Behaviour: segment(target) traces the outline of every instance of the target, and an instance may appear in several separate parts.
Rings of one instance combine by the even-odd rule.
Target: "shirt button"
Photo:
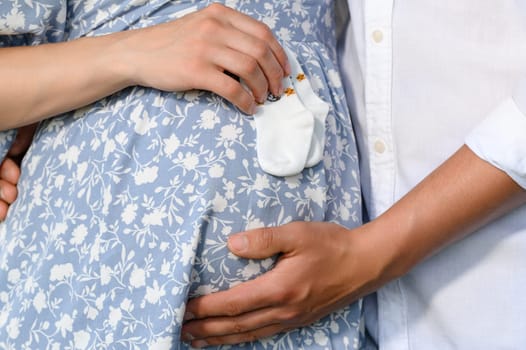
[[[385,152],[386,148],[386,146],[384,142],[380,140],[377,140],[374,144],[374,148],[375,152],[379,154],[383,154]]]
[[[372,37],[375,43],[379,43],[382,42],[383,38],[383,32],[380,30],[376,30],[372,32]]]

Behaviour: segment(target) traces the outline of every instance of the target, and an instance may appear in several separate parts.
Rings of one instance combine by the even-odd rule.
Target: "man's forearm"
[[[526,192],[505,173],[478,157],[467,146],[463,146],[460,150],[426,178],[391,208],[371,223],[370,231],[386,259],[385,277],[390,278],[402,275],[419,262],[446,245],[461,238],[501,215],[526,202]]]

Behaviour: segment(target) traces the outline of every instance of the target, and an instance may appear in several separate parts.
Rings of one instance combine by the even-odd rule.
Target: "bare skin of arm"
[[[333,223],[292,223],[281,227],[253,230],[233,235],[229,241],[229,249],[238,256],[259,259],[281,253],[276,268],[254,280],[243,283],[229,290],[194,299],[188,302],[182,338],[197,347],[220,344],[233,344],[253,340],[309,324],[373,291],[407,272],[418,263],[440,249],[526,202],[526,192],[503,172],[476,156],[466,145],[382,215],[369,223],[350,231]]]
[[[0,76],[10,84],[0,84],[0,130],[32,124],[45,118],[81,107],[129,86],[138,85],[169,91],[200,89],[212,91],[226,98],[246,113],[253,114],[257,101],[264,101],[268,91],[280,95],[282,77],[289,72],[286,54],[267,26],[241,13],[219,4],[214,4],[203,10],[193,13],[171,22],[143,29],[133,30],[92,38],[83,38],[69,42],[28,47],[0,48]],[[237,81],[226,75],[224,70],[241,77],[248,87],[249,92]]]

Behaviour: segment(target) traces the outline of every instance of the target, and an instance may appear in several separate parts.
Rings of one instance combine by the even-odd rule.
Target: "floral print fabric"
[[[331,0],[262,1],[228,1],[224,3],[265,22],[282,42],[296,54],[317,94],[331,106],[326,125],[326,142],[323,162],[292,178],[271,177],[259,168],[256,154],[254,121],[221,98],[208,92],[169,93],[141,87],[131,87],[79,110],[50,119],[41,124],[24,162],[18,197],[0,231],[0,349],[187,349],[179,339],[185,304],[188,298],[226,289],[271,269],[275,259],[256,261],[240,259],[227,252],[226,241],[230,234],[255,227],[279,225],[298,220],[332,221],[348,227],[359,226],[361,217],[357,151],[335,59],[333,8]],[[133,0],[117,2],[108,0],[31,2],[17,0],[0,3],[0,46],[31,45],[98,35],[156,24],[177,18],[185,11],[206,6],[210,1]],[[351,349],[360,346],[361,304],[355,303],[309,326],[249,344],[218,347],[225,349]],[[4,132],[0,147],[7,148],[12,133]]]

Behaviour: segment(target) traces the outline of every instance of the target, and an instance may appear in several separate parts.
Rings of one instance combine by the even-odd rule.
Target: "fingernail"
[[[248,247],[248,240],[246,236],[244,235],[236,235],[238,236],[233,236],[229,238],[229,245],[234,251],[241,252],[245,251]]]
[[[201,348],[205,347],[209,345],[205,340],[199,340],[194,342],[193,341],[192,346],[197,348]]]
[[[191,334],[186,332],[182,334],[182,339],[184,342],[188,342],[193,340],[195,339]]]
[[[253,115],[254,114],[256,113],[256,109],[257,107],[256,103],[252,103],[252,104],[249,109],[249,114]]]
[[[291,66],[289,62],[290,61],[286,61],[285,66],[285,71],[286,75],[290,75],[291,73]]]
[[[194,314],[190,312],[187,312],[184,314],[183,321],[189,321],[195,319],[195,315]]]

